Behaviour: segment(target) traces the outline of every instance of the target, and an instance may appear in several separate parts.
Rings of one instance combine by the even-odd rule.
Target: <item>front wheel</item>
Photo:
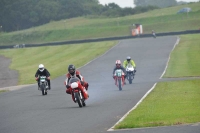
[[[79,95],[79,92],[75,92],[75,98],[78,103],[79,107],[82,107],[81,99]]]
[[[118,85],[120,92],[122,89],[121,78],[118,78]]]
[[[42,95],[45,95],[45,84],[41,84],[40,86],[42,93]]]
[[[128,77],[129,81],[129,84],[132,84],[132,75],[130,74],[128,75],[129,79]]]

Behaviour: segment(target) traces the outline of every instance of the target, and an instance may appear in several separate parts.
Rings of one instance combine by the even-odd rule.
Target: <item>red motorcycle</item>
[[[72,100],[76,103],[78,103],[79,107],[87,106],[86,105],[85,101],[88,97],[88,95],[86,90],[85,87],[83,87],[80,80],[76,77],[72,77],[69,81],[70,87],[72,94]],[[82,92],[83,90],[84,92],[84,93]]]
[[[115,80],[115,85],[117,85],[117,86],[121,92],[122,88],[122,87],[124,84],[125,79],[124,78],[123,71],[121,69],[117,69],[115,72],[114,78]]]

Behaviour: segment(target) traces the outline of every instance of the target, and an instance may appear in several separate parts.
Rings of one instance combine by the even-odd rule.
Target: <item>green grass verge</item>
[[[146,127],[163,126],[176,125],[191,123],[200,122],[200,80],[187,80],[183,81],[166,82],[158,83],[154,89],[135,110],[131,111],[129,115],[121,122],[115,126],[115,129],[133,128]],[[200,72],[199,68],[200,64],[199,57],[200,59],[200,34],[194,35],[187,35],[181,36],[181,40],[179,44],[175,48],[170,57],[170,60],[168,68],[166,72],[165,77],[173,77],[196,76],[200,76]]]
[[[7,90],[0,90],[0,93],[7,92]]]
[[[35,83],[34,79],[35,73],[38,68],[38,65],[42,63],[50,71],[52,79],[65,74],[67,73],[67,68],[69,64],[74,64],[77,68],[81,66],[82,66],[96,57],[100,56],[101,55],[116,44],[118,42],[100,42],[96,43],[87,43],[83,44],[65,45],[60,46],[42,47],[32,48],[18,49],[14,49],[0,50],[0,54],[12,59],[12,62],[10,68],[11,69],[17,70],[19,73],[19,84],[28,84]]]
[[[180,42],[172,52],[171,54],[171,58],[166,72],[164,76],[165,77],[177,77],[196,76],[200,76],[200,68],[199,70],[200,63],[200,59],[199,61],[200,55],[200,34],[195,34],[193,35],[185,35],[181,36],[181,38]]]
[[[156,88],[151,92],[137,108],[133,111],[120,123],[114,128],[116,129],[130,128],[149,127],[157,126],[174,125],[178,125],[182,124],[199,122],[200,120],[200,80],[191,80],[187,81],[167,82],[165,82],[157,84]]]

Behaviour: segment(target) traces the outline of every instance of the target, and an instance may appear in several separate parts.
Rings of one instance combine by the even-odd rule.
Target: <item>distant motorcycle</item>
[[[117,69],[115,72],[115,77],[114,75],[115,82],[115,86],[116,84],[120,91],[121,91],[124,84],[124,80],[125,80],[123,75],[123,71],[121,69]]]
[[[39,82],[40,85],[39,90],[43,91],[42,92],[42,95],[47,95],[47,91],[49,88],[48,83],[46,79],[48,77],[44,76],[40,76],[40,84]]]
[[[134,79],[135,72],[134,74],[134,67],[130,64],[128,64],[126,68],[127,75],[126,76],[126,77],[129,82],[129,84],[132,84],[132,80]]]
[[[86,106],[85,100],[82,93],[81,89],[78,87],[83,85],[81,85],[81,81],[76,77],[72,77],[69,81],[70,87],[72,91],[72,99],[76,104],[77,102],[80,108],[84,106]]]
[[[152,34],[155,39],[156,37],[156,35],[154,31]]]

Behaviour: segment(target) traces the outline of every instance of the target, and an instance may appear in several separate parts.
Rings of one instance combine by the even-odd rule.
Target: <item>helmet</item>
[[[75,73],[75,69],[76,71],[74,64],[73,66],[72,64],[68,66],[68,72],[72,75],[76,74]]]
[[[116,66],[117,68],[121,67],[121,61],[120,60],[116,60]]]
[[[39,66],[39,71],[43,72],[44,70],[44,66],[45,65],[41,64]]]
[[[131,58],[130,56],[127,56],[127,61],[130,62]]]

